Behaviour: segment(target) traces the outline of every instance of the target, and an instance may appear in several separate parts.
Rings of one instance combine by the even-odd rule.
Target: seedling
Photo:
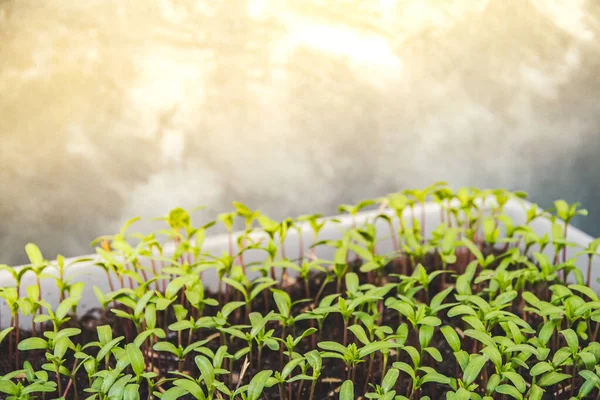
[[[164,400],[180,398],[246,400],[277,397],[285,400],[318,399],[328,397],[392,400],[441,399],[583,399],[600,397],[600,297],[590,286],[599,239],[582,248],[567,239],[566,223],[585,213],[577,204],[556,201],[553,215],[536,206],[527,208],[524,220],[508,217],[508,201],[525,198],[525,193],[463,187],[455,192],[442,182],[423,189],[410,190],[340,208],[350,214],[351,226],[335,238],[319,241],[326,223],[340,222],[317,214],[275,221],[241,203],[234,203],[235,210],[217,217],[227,231],[228,248],[220,255],[211,254],[205,245],[206,232],[216,221],[196,226],[190,216],[192,211],[176,208],[163,218],[168,227],[151,233],[127,233],[137,218],[128,221],[116,235],[104,235],[93,242],[97,253],[95,265],[105,271],[110,291],[76,281],[72,268],[89,258],[70,262],[59,256],[56,262],[45,260],[36,245],[26,245],[30,264],[19,270],[0,265],[15,281],[0,290],[0,295],[11,315],[9,326],[0,331],[0,342],[6,349],[11,367],[0,372],[0,392],[12,399],[54,398],[125,399],[157,398]],[[77,313],[79,301],[93,289],[105,314],[82,317]],[[438,204],[440,224],[431,230],[432,221],[424,206],[430,198]],[[54,282],[43,289],[54,290],[61,303],[52,308],[40,289],[47,278]],[[551,234],[538,234],[531,223],[541,217],[550,218]],[[369,220],[359,219],[359,211],[376,204],[379,208]],[[325,244],[333,255],[329,260],[318,258],[316,248]],[[294,231],[298,232],[298,253],[285,245]],[[207,277],[216,276],[219,282],[216,293],[206,288]],[[303,243],[303,222],[312,230],[312,243]],[[237,236],[232,232],[237,218],[242,218],[245,231]],[[587,270],[579,270],[576,256],[587,256]],[[34,285],[22,287],[27,272],[37,277]],[[33,323],[26,333],[22,326],[23,317],[31,315]],[[20,350],[33,356],[21,365]],[[566,258],[566,247],[575,247],[574,258]],[[97,340],[90,335],[89,328],[97,325]],[[382,221],[386,237],[378,231]],[[415,216],[418,205],[424,212]]]

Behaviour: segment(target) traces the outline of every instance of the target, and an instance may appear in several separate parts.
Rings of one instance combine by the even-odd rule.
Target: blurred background
[[[191,207],[203,204],[209,208],[197,214],[207,217],[230,209],[232,200],[240,200],[276,218],[310,212],[335,213],[337,205],[446,179],[453,187],[472,185],[526,190],[534,201],[548,207],[556,198],[582,202],[591,215],[575,223],[592,235],[600,235],[600,73],[600,2],[596,0],[221,0],[83,0],[63,2],[32,0],[0,0],[0,263],[18,264],[25,261],[24,245],[31,240],[39,245],[48,259],[59,253],[69,256],[90,253],[89,241],[102,234],[115,232],[130,216],[162,216],[175,206]],[[138,230],[149,228],[148,222],[135,225]]]

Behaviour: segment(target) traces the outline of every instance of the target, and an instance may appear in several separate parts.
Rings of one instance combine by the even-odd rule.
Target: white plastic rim
[[[93,289],[95,285],[105,293],[110,290],[105,271],[93,264],[100,259],[98,255],[91,255],[93,262],[82,262],[69,268],[65,278],[73,277],[73,281],[84,282],[85,288],[77,310],[78,314],[82,315],[100,306]],[[341,238],[344,231],[356,224],[357,227],[368,221],[372,221],[381,213],[376,210],[358,213],[354,218],[349,215],[331,217],[326,219],[336,218],[339,223],[327,223],[320,232],[318,240],[333,240]],[[423,211],[425,218],[425,234],[429,235],[441,222],[439,203],[427,202],[423,209],[418,205],[414,206],[415,217],[420,220]],[[526,220],[526,211],[532,204],[525,201],[510,200],[505,206],[504,213],[512,219],[515,225],[523,225]],[[594,239],[575,227],[569,226],[567,232],[568,241],[578,244],[576,248],[567,247],[567,258],[573,257],[581,248],[586,246]],[[203,252],[218,255],[228,251],[229,245],[227,234],[207,237],[202,247]],[[375,222],[379,241],[377,247],[379,253],[387,253],[393,250],[389,227],[385,221],[380,219]],[[42,280],[42,298],[55,308],[59,302],[59,294],[54,279],[46,278]],[[297,231],[291,230],[288,235],[284,244],[287,257],[292,259],[300,255],[299,237]],[[540,236],[551,233],[552,223],[546,218],[539,218],[530,223],[530,227]],[[301,226],[304,254],[308,255],[308,249],[313,241],[313,232],[307,223]],[[204,271],[202,278],[204,284],[208,289],[216,291],[218,283],[217,276],[214,270]],[[0,299],[0,328],[8,328],[10,321],[10,311],[4,299]],[[252,250],[244,253],[244,262],[249,263],[263,260],[267,253],[260,250]],[[594,259],[591,284],[592,289],[599,293],[600,285],[597,280],[600,276],[598,269],[598,260]],[[7,271],[0,271],[0,287],[14,287],[15,281]],[[20,295],[24,295],[26,286],[37,284],[33,272],[28,272],[23,277]],[[333,259],[333,250],[327,246],[317,246],[316,255],[323,259]],[[577,257],[576,266],[586,275],[588,266],[588,258],[584,254]],[[31,326],[31,317],[20,317],[20,326],[27,329]],[[49,275],[57,275],[56,267],[50,266],[44,272]],[[553,254],[553,246],[549,244],[545,251],[549,255]],[[166,255],[173,251],[173,247],[168,245],[164,247]],[[409,220],[410,210],[407,210],[403,217]],[[237,251],[237,242],[234,238],[234,252]],[[66,259],[66,263],[76,260],[76,258]],[[257,238],[265,233],[255,232]],[[389,210],[385,213],[391,217],[393,213]],[[394,224],[398,224],[397,218],[393,216]],[[113,275],[113,282],[118,282]],[[240,233],[233,235],[237,237]]]

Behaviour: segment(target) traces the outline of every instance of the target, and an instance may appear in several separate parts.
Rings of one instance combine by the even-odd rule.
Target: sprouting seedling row
[[[600,317],[600,301],[590,286],[591,267],[598,247],[597,240],[577,253],[589,257],[589,270],[584,274],[566,254],[568,232],[552,213],[530,208],[525,225],[516,225],[502,210],[510,199],[524,195],[503,190],[461,189],[455,193],[441,183],[424,190],[403,192],[341,208],[352,216],[353,222],[339,240],[319,241],[319,233],[327,222],[316,214],[278,222],[238,202],[234,212],[220,215],[217,220],[195,228],[189,212],[177,208],[164,218],[168,228],[148,235],[126,233],[137,219],[129,220],[117,235],[100,237],[95,243],[98,256],[96,267],[105,270],[109,292],[94,288],[103,312],[92,341],[86,338],[75,312],[86,287],[65,273],[72,267],[60,257],[54,264],[47,261],[33,244],[26,247],[32,265],[20,271],[9,269],[17,285],[1,289],[0,294],[7,302],[12,316],[10,325],[0,332],[0,338],[13,354],[28,352],[31,362],[15,357],[13,370],[0,379],[0,391],[19,399],[47,393],[75,399],[82,389],[91,399],[139,398],[142,390],[149,398],[254,399],[270,396],[289,400],[333,395],[347,400],[360,395],[375,399],[461,398],[583,398],[600,395],[600,345],[597,341]],[[229,239],[228,251],[219,255],[205,253],[202,246],[208,230],[217,223],[225,224]],[[49,265],[57,266],[60,273],[52,278],[60,294],[61,304],[54,308],[42,300],[39,288]],[[425,232],[425,214],[410,212],[432,198],[440,205],[441,223],[433,232]],[[312,230],[312,243],[302,243],[303,235],[298,235],[300,254],[286,254],[283,244],[291,230],[300,230],[303,222]],[[554,205],[559,218],[566,221],[585,211],[558,200]],[[552,234],[539,237],[528,225],[536,218],[551,218]],[[381,212],[369,222],[358,224],[355,216],[365,207],[376,207]],[[202,277],[212,270],[218,278],[217,293],[206,291]],[[18,316],[34,315],[32,328],[23,339]],[[25,273],[35,273],[37,284],[24,291],[20,284]],[[315,251],[320,245],[333,248],[333,259],[318,259]],[[265,252],[264,261],[252,264],[246,256],[248,250]],[[394,251],[381,253],[380,238],[388,235]],[[245,232],[235,239],[233,229],[236,219],[242,219]],[[385,221],[388,233],[378,232],[377,220]],[[163,250],[166,242],[175,244],[172,255]],[[549,256],[543,252],[551,244],[555,251]],[[259,238],[253,234],[258,228],[265,234]],[[15,379],[25,374],[26,383]],[[299,281],[289,278],[293,270]],[[396,224],[390,215],[401,217]]]

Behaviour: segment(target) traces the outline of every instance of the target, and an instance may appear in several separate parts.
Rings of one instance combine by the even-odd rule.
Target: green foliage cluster
[[[503,212],[507,202],[524,198],[524,193],[470,188],[453,191],[442,182],[422,190],[409,190],[339,208],[354,221],[336,240],[319,240],[323,227],[340,221],[309,215],[277,221],[240,203],[234,203],[234,211],[219,215],[215,221],[199,226],[192,224],[191,212],[177,208],[164,217],[165,228],[148,235],[128,233],[136,218],[127,222],[118,234],[100,237],[92,243],[98,256],[68,262],[62,257],[48,262],[33,243],[25,247],[31,263],[20,270],[4,266],[16,283],[0,289],[0,296],[11,311],[10,326],[0,331],[0,340],[11,367],[0,379],[0,391],[6,399],[76,399],[84,392],[87,399],[231,399],[254,400],[269,398],[314,400],[317,392],[339,399],[487,399],[600,398],[600,298],[590,287],[592,260],[598,253],[599,239],[578,250],[576,255],[589,257],[588,271],[580,271],[565,250],[570,246],[566,222],[586,211],[559,199],[551,211],[528,206],[526,223],[518,225]],[[93,289],[103,310],[92,336],[84,333],[76,310],[84,293]],[[110,291],[86,287],[69,271],[82,261],[105,272]],[[226,226],[230,249],[219,256],[203,251],[206,233],[215,223]],[[425,232],[426,214],[414,212],[430,201],[437,202],[441,223],[431,232]],[[61,297],[55,308],[41,297],[42,281],[53,281]],[[539,217],[551,220],[552,233],[540,237],[529,225]],[[211,273],[218,281],[218,291],[210,293],[202,282]],[[284,243],[298,239],[299,254],[286,254]],[[331,247],[331,259],[318,259],[315,250],[321,246]],[[261,251],[265,256],[261,262],[248,262],[248,251]],[[357,220],[359,212],[367,208],[377,209],[364,223]],[[26,288],[21,283],[26,274],[35,274],[37,284]],[[31,331],[24,332],[19,319],[31,315]],[[244,222],[245,231],[237,235],[232,232],[236,219]],[[393,243],[393,251],[380,253],[382,239]],[[310,244],[303,241],[303,226],[312,232]],[[172,253],[165,250],[167,242],[174,247]]]

